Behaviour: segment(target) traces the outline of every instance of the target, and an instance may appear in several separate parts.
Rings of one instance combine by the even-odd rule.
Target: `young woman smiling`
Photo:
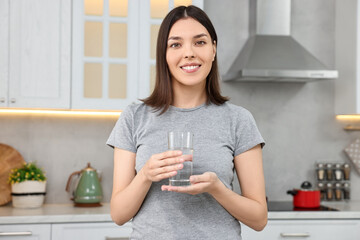
[[[216,55],[217,36],[211,21],[201,9],[193,6],[174,8],[165,18],[159,30],[157,46],[156,84],[153,93],[141,103],[128,106],[121,115],[106,143],[114,148],[114,178],[111,202],[111,214],[113,221],[120,225],[132,219],[133,232],[130,239],[241,239],[241,227],[239,221],[256,230],[263,230],[267,221],[267,210],[262,162],[262,148],[264,141],[250,112],[241,107],[226,102],[228,99],[220,94],[218,69]],[[186,130],[194,133],[194,175],[190,177],[191,186],[177,187],[168,185],[168,178],[177,174],[177,170],[183,167],[183,160],[179,151],[167,151],[167,131]],[[232,182],[234,178],[234,170],[238,174],[242,195],[235,193],[232,189]]]

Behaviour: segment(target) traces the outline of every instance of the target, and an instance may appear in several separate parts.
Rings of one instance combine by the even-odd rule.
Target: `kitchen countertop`
[[[13,208],[11,204],[8,204],[4,206],[0,206],[0,224],[39,223],[54,223],[97,222],[112,222],[110,214],[110,203],[102,203],[102,206],[98,207],[76,207],[72,204],[44,204],[41,208],[27,209]]]
[[[360,219],[360,201],[336,202],[327,202],[325,201],[320,204],[324,206],[337,209],[340,211],[268,211],[268,220],[292,220],[313,219],[324,219],[328,220],[333,219],[333,220],[340,219]],[[274,202],[277,203],[282,203],[280,202]],[[283,203],[288,203],[287,201]]]
[[[31,209],[25,209],[13,208],[11,204],[0,206],[0,224],[15,224],[38,223],[67,223],[90,222],[111,222],[110,211],[110,207],[109,203],[103,203],[101,207],[86,208],[80,207],[74,207],[73,204],[44,204],[41,208]],[[314,219],[324,219],[328,220],[333,219],[333,220],[340,219],[360,219],[360,201],[351,201],[349,202],[322,202],[322,205],[338,209],[340,211],[269,211],[268,216],[268,220],[291,220]]]

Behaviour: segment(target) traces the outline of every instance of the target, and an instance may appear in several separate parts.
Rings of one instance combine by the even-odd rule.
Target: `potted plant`
[[[46,192],[46,179],[45,172],[34,163],[30,162],[25,164],[20,168],[16,168],[12,169],[9,175],[9,183],[11,184],[11,188],[12,202],[14,207],[21,208],[36,208],[42,206]]]

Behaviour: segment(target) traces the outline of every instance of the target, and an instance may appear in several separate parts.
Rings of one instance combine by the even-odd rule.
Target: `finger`
[[[160,160],[169,158],[173,157],[177,157],[181,155],[182,155],[182,151],[178,150],[171,150],[169,151],[168,151],[160,153],[153,155],[156,156],[159,160],[160,158]]]
[[[175,176],[177,173],[177,171],[170,171],[172,172],[162,173],[164,174],[159,174],[154,177],[154,181],[156,181],[157,182],[162,180],[165,179]]]
[[[200,175],[194,175],[190,176],[190,179],[189,179],[191,183],[195,183],[208,182],[212,181],[213,176],[212,175],[211,173],[207,172],[205,173],[204,173]]]
[[[193,159],[193,155],[192,154],[188,154],[186,155],[182,155],[182,157],[184,160],[185,161],[192,161]]]
[[[183,157],[182,156],[178,157],[174,157],[161,160],[160,161],[159,163],[161,164],[158,166],[162,167],[164,166],[173,165],[179,163],[183,163],[185,161]]]

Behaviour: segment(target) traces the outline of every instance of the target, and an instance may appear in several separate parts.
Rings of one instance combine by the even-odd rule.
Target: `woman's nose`
[[[191,45],[187,45],[186,47],[185,45],[184,56],[186,59],[192,58],[195,58],[195,52],[193,50],[193,46]]]

